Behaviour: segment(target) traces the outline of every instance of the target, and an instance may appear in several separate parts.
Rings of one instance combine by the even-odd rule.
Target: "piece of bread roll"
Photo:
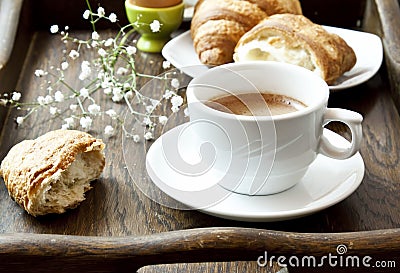
[[[47,133],[33,140],[25,140],[12,147],[2,162],[0,168],[0,174],[3,178],[10,195],[16,202],[30,214],[34,216],[43,215],[51,213],[62,213],[69,209],[77,207],[85,198],[85,192],[91,189],[90,182],[100,176],[105,165],[105,158],[103,150],[105,146],[103,142],[84,132],[72,130],[55,130]]]
[[[356,62],[356,56],[353,50],[342,38],[335,34],[329,33],[321,26],[314,23],[302,15],[284,14],[278,14],[269,17],[261,22],[241,37],[235,49],[234,57],[234,61],[238,62],[260,60],[266,60],[284,62],[302,66],[316,73],[324,79],[328,84],[332,84],[344,73],[352,68]]]
[[[300,14],[302,13],[300,4],[298,0],[200,0],[195,7],[194,13],[191,24],[191,34],[195,50],[201,63],[208,65],[219,65],[233,61],[233,55],[234,49],[241,36],[269,15],[277,13],[291,13]]]

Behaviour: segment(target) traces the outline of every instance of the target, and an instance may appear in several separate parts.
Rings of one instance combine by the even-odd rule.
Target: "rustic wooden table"
[[[318,257],[336,253],[336,247],[341,243],[348,247],[347,255],[371,256],[374,261],[387,261],[388,267],[374,268],[373,272],[397,272],[400,265],[400,150],[400,118],[396,103],[397,82],[400,77],[399,70],[398,47],[389,40],[400,36],[398,27],[389,25],[399,21],[398,1],[376,1],[361,5],[365,10],[364,28],[380,35],[384,41],[386,62],[372,79],[358,86],[331,94],[329,106],[347,108],[361,113],[364,117],[361,152],[365,165],[365,175],[359,188],[345,200],[320,212],[299,219],[265,223],[254,223],[226,220],[191,210],[177,210],[163,206],[144,195],[135,185],[126,164],[135,164],[136,175],[147,176],[144,164],[145,152],[153,142],[141,143],[130,157],[134,162],[126,162],[121,134],[106,141],[106,167],[101,177],[87,195],[87,199],[79,207],[64,214],[34,218],[26,213],[10,199],[4,183],[0,183],[0,272],[72,272],[76,271],[95,272],[170,272],[277,272],[279,265],[260,267],[256,261],[266,251],[274,256],[311,255]],[[34,70],[59,61],[61,52],[59,36],[51,36],[47,29],[48,17],[33,14],[50,3],[44,0],[38,7],[28,0],[24,5],[15,47],[8,65],[0,71],[1,91],[20,90],[25,100],[36,99],[41,82],[34,77]],[[9,149],[19,141],[36,137],[50,130],[60,128],[61,121],[39,113],[21,128],[17,128],[14,119],[16,112],[0,107],[0,160],[4,158]],[[161,64],[164,59],[161,55],[138,52],[136,65],[139,72],[157,75],[163,71]],[[314,272],[332,270],[332,268],[294,268],[288,272]],[[66,80],[74,81],[80,72],[78,67],[73,69]],[[330,129],[347,134],[345,128],[339,124],[333,124]],[[334,270],[350,270],[344,266],[337,266]],[[365,272],[366,268],[359,267],[350,269]],[[177,124],[185,121],[179,117],[173,121]],[[89,35],[87,31],[76,35]],[[116,5],[106,1],[111,8]],[[103,33],[115,33],[112,29]],[[318,15],[310,10],[305,10],[311,14]],[[41,24],[46,26],[45,30],[41,29]],[[52,15],[52,20],[56,20],[57,16]],[[141,80],[140,86],[147,81]],[[66,14],[66,21],[71,20]]]

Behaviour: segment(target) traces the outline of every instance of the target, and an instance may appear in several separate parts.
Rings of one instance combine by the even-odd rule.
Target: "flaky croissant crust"
[[[276,14],[265,19],[258,24],[252,29],[242,36],[237,45],[235,51],[236,52],[246,44],[252,41],[265,41],[269,38],[273,38],[270,43],[276,43],[285,44],[286,47],[295,49],[298,48],[302,49],[309,54],[315,68],[319,70],[320,75],[328,84],[332,84],[344,73],[350,70],[356,63],[356,56],[352,48],[339,36],[333,33],[329,33],[320,25],[314,23],[302,15],[284,14]]]
[[[201,62],[208,65],[219,65],[233,61],[233,51],[239,39],[248,31],[262,20],[272,14],[289,12],[292,13],[301,14],[301,7],[298,0],[204,0],[200,0],[195,7],[194,15],[191,24],[191,33],[195,50]]]

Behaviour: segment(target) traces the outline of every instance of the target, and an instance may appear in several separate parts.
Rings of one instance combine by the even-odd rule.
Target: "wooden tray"
[[[103,175],[87,195],[87,199],[76,209],[63,214],[35,218],[28,215],[11,200],[3,183],[0,183],[0,272],[131,272],[137,270],[141,272],[276,272],[280,267],[276,263],[265,268],[257,265],[257,259],[268,251],[269,255],[291,257],[295,255],[321,257],[331,254],[337,254],[337,245],[347,245],[347,255],[370,256],[376,261],[394,261],[400,266],[400,197],[399,147],[400,118],[397,111],[399,74],[399,28],[400,12],[398,0],[343,1],[319,1],[303,0],[302,4],[305,15],[318,23],[334,26],[368,30],[381,36],[385,47],[385,57],[386,63],[375,77],[362,85],[332,94],[329,103],[331,107],[342,107],[361,112],[364,117],[363,131],[364,135],[361,152],[365,162],[366,172],[362,183],[355,193],[339,204],[313,215],[294,220],[270,223],[249,223],[224,220],[195,211],[181,211],[162,206],[148,198],[136,188],[126,168],[120,136],[108,141],[106,151],[107,163]],[[34,71],[51,63],[58,63],[61,56],[61,44],[58,36],[50,35],[49,26],[53,24],[68,25],[80,35],[89,35],[89,25],[83,25],[82,14],[85,9],[85,0],[61,1],[56,7],[51,0],[32,1],[28,0],[23,3],[17,35],[9,61],[0,72],[1,92],[19,90],[28,101],[35,98],[41,85],[34,75]],[[61,126],[60,120],[49,120],[47,115],[37,115],[33,121],[17,129],[13,119],[17,113],[2,107],[0,111],[0,161],[14,144],[24,139],[34,138],[43,133]],[[156,75],[162,72],[161,63],[163,59],[161,55],[138,53],[137,70]],[[122,1],[100,1],[107,11],[117,13],[122,26],[125,22]],[[333,268],[326,264],[323,268],[289,267],[289,272],[329,272]],[[146,175],[143,164],[145,154],[135,155],[139,166],[137,171]],[[384,268],[374,268],[374,272],[397,272],[393,266]],[[80,73],[78,66],[69,77],[72,81]],[[331,126],[335,131],[346,132],[341,124]],[[353,266],[352,271],[364,272],[369,269]],[[333,269],[345,271],[349,267],[341,266]],[[93,7],[97,7],[97,2],[91,1]],[[116,30],[103,30],[107,34]],[[187,22],[182,28],[188,28]]]

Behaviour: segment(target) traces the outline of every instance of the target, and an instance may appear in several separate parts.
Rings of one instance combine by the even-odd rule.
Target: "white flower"
[[[100,106],[94,103],[94,104],[89,105],[88,108],[89,113],[94,114],[92,115],[96,115],[100,114],[100,108],[101,110]]]
[[[176,94],[172,91],[167,89],[164,94],[163,97],[163,98],[168,99],[169,99],[174,95]]]
[[[45,98],[42,96],[38,96],[37,98],[37,102],[41,105],[45,105]]]
[[[176,95],[171,98],[171,103],[172,105],[171,110],[175,113],[179,111],[179,107],[183,104],[183,98],[180,96],[179,96]]]
[[[169,61],[163,61],[162,65],[163,69],[167,69],[170,68],[171,64]]]
[[[80,89],[79,94],[80,92],[80,96],[85,98],[89,97],[89,90],[85,88],[81,88],[83,89]]]
[[[179,88],[180,84],[178,79],[175,78],[171,80],[171,86],[176,89]]]
[[[147,105],[149,106],[146,106],[146,113],[152,113],[155,107],[151,105]]]
[[[118,102],[122,100],[124,97],[123,93],[121,89],[122,88],[116,87],[114,87],[112,92],[113,94],[112,99],[114,102]]]
[[[106,114],[112,118],[112,119],[116,119],[118,116],[115,110],[111,109],[109,110],[108,111],[107,109]]]
[[[136,144],[137,143],[140,141],[140,136],[136,134],[137,135],[133,135],[133,140]]]
[[[114,43],[114,39],[112,38],[110,38],[106,40],[104,44],[104,46],[108,47],[112,45]]]
[[[115,13],[111,13],[109,16],[109,18],[110,22],[115,23],[117,20],[117,15]]]
[[[105,9],[103,7],[99,7],[97,10],[97,14],[98,12],[99,17],[103,17],[105,14]]]
[[[84,80],[88,78],[90,76],[91,72],[90,63],[87,61],[83,61],[81,65],[81,72],[79,76],[80,81],[81,80]]]
[[[44,102],[45,104],[49,104],[53,102],[54,101],[52,96],[48,95],[46,95],[45,99],[44,97]]]
[[[110,137],[114,135],[115,131],[113,127],[109,125],[107,125],[104,130],[104,133],[105,135]]]
[[[87,116],[85,117],[81,117],[80,122],[80,126],[81,124],[82,128],[87,129],[89,129],[92,124],[92,120],[91,117]]]
[[[64,96],[62,92],[60,91],[56,91],[54,95],[54,100],[57,102],[63,102],[64,100]]]
[[[90,48],[90,46],[94,48],[96,48],[99,44],[100,43],[96,40],[93,40],[90,45],[91,46],[87,45],[88,48]]]
[[[61,64],[61,68],[62,70],[66,70],[69,66],[68,62],[62,62]]]
[[[153,135],[152,132],[149,131],[144,134],[144,138],[147,140],[149,140],[153,139]]]
[[[101,83],[101,87],[104,88],[108,88],[113,87],[113,84],[109,76],[105,75],[107,76],[104,76],[104,78]],[[99,79],[103,77],[99,75],[98,77]]]
[[[112,93],[112,88],[110,87],[106,87],[108,88],[104,88],[103,93],[104,91],[104,94],[108,95]]]
[[[95,31],[91,33],[93,34],[91,35],[93,40],[99,40],[100,36],[98,33],[98,32]]]
[[[128,46],[126,49],[126,50],[129,55],[133,55],[137,52],[137,48],[133,46]]]
[[[69,54],[69,57],[73,59],[74,60],[78,58],[79,56],[79,52],[75,50],[71,50]]]
[[[160,30],[161,25],[159,21],[157,20],[153,20],[153,21],[150,25],[151,31],[154,32],[159,32]]]
[[[105,72],[103,71],[99,71],[97,75],[97,78],[100,79],[104,78],[105,76]]]
[[[129,91],[125,93],[125,97],[129,100],[129,99],[133,98],[134,94],[132,91]]]
[[[171,102],[172,106],[176,106],[178,107],[182,105],[183,103],[183,98],[180,96],[176,95],[171,98]]]
[[[112,91],[113,95],[123,95],[122,89],[119,87],[113,87]]]
[[[45,71],[41,69],[36,69],[34,73],[36,77],[41,77],[47,74],[46,73]]]
[[[24,117],[17,117],[16,120],[17,124],[19,125],[23,123],[24,121]]]
[[[20,94],[22,93],[17,92],[13,92],[11,100],[12,99],[14,101],[19,101],[22,95]]]
[[[51,115],[55,115],[61,112],[60,111],[57,107],[51,107],[50,106],[49,111]]]
[[[163,125],[165,125],[168,120],[169,119],[165,116],[159,116],[159,123]]]
[[[127,69],[123,67],[119,67],[117,71],[117,74],[120,75],[126,75],[128,73],[128,69]]]
[[[75,122],[74,118],[70,117],[66,118],[63,120],[66,122],[67,128],[68,129],[69,129],[75,126]]]
[[[62,124],[61,129],[62,130],[66,130],[70,129],[68,125],[69,124]]]
[[[143,124],[147,126],[152,126],[153,124],[153,123],[149,117],[145,117],[143,120]]]
[[[107,54],[107,52],[102,48],[101,47],[98,51],[98,53],[101,57],[105,57]]]
[[[59,29],[58,25],[52,25],[50,28],[50,32],[54,34],[58,32],[59,30]]]
[[[6,106],[8,101],[5,99],[0,99],[0,106]]]
[[[85,12],[83,14],[83,18],[87,20],[89,18],[90,14],[90,10],[85,10]]]
[[[112,96],[112,100],[115,102],[119,102],[122,101],[123,97],[123,95],[121,94],[115,94]]]
[[[74,112],[78,109],[78,105],[76,104],[71,104],[70,107],[69,107],[72,112]]]

